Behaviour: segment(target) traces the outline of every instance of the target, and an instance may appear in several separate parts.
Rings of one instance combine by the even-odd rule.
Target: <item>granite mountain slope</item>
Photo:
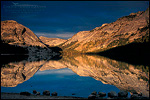
[[[60,52],[58,50],[54,50],[54,48],[49,48],[49,46],[42,42],[30,29],[24,26],[13,20],[7,20],[5,21],[1,21],[1,41],[3,48],[2,47],[3,54],[21,54],[36,55],[40,57],[44,57],[46,55],[58,55],[60,54],[56,53],[57,51]],[[20,53],[19,50],[26,51]],[[22,49],[19,49],[20,48]]]
[[[45,46],[41,41],[40,43],[40,39],[28,28],[20,24],[13,20],[7,20],[5,21],[1,21],[1,40],[5,42],[6,43],[14,45],[25,46],[30,46],[30,45],[34,46],[38,46],[45,47]]]
[[[24,26],[13,20],[7,20],[5,21],[1,21],[1,41],[3,48],[2,47],[3,54],[20,54],[19,51],[20,49],[18,48],[23,48],[21,49],[28,52],[21,52],[23,53],[21,54],[29,52],[27,53],[30,55],[37,55],[45,57],[43,56],[48,55],[57,55],[61,49],[57,47],[53,48],[53,47],[50,48],[50,46],[54,46],[58,45],[67,40],[55,38],[38,37],[28,28]],[[15,52],[12,52],[13,51]]]
[[[135,42],[149,42],[149,8],[145,11],[140,11],[136,13],[131,13],[130,15],[119,18],[119,19],[112,23],[106,23],[101,26],[102,27],[97,27],[94,29],[90,31],[81,31],[76,34],[65,42],[60,45],[60,46],[64,51],[73,50],[84,53],[91,52],[98,52],[110,49],[116,47],[128,44]]]

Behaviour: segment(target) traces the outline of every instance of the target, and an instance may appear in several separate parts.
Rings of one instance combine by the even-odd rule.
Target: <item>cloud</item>
[[[62,68],[64,69],[56,69],[50,70],[40,71],[40,70],[35,74],[40,75],[54,74],[60,74],[67,75],[71,75],[75,74],[72,70],[67,68]]]
[[[62,34],[57,34],[55,35],[61,38],[70,38],[75,34],[73,33],[66,33]]]
[[[38,37],[42,36],[50,38],[56,38],[56,34],[44,33],[42,32],[38,33],[40,32],[35,32],[35,33]]]
[[[69,32],[62,32],[62,34],[58,33],[50,33],[38,32],[34,32],[38,37],[42,36],[50,38],[55,38],[68,39],[70,38],[75,34],[77,33]]]

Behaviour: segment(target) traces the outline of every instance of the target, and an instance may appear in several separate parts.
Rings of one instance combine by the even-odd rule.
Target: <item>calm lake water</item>
[[[114,91],[118,93],[121,89],[122,90],[128,91],[129,95],[128,95],[130,98],[130,93],[135,92],[141,93],[145,96],[149,96],[149,66],[138,65],[134,65],[114,60],[104,57],[100,56],[84,55],[78,55],[80,56],[70,57],[64,56],[59,59],[55,60],[49,59],[51,60],[46,60],[42,59],[37,61],[34,57],[30,58],[30,57],[24,60],[18,61],[9,62],[1,65],[1,92],[18,93],[25,91],[32,93],[33,89],[34,90],[40,91],[41,95],[44,90],[49,90],[50,92],[51,93],[56,91],[58,94],[58,96],[67,96],[88,97],[89,94],[94,91],[107,93],[111,91]]]

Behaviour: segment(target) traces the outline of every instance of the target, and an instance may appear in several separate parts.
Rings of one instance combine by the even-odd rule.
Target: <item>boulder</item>
[[[43,95],[45,95],[50,96],[50,91],[46,90],[44,92],[43,90]]]
[[[92,99],[92,100],[96,98],[96,95],[94,95],[90,94],[88,97],[88,99]]]
[[[102,92],[98,92],[98,96],[101,97],[105,97],[106,95],[106,93]]]
[[[91,94],[96,96],[97,94],[96,90],[95,92],[94,90]]]
[[[75,93],[72,93],[72,95],[75,95]]]
[[[121,91],[118,93],[118,97],[127,97],[128,96],[128,92],[126,91]]]
[[[54,92],[50,94],[53,96],[57,96],[57,92]]]
[[[36,94],[38,92],[35,90],[33,90],[33,94]]]
[[[114,91],[112,91],[108,93],[108,97],[113,98],[113,97],[117,97],[118,96],[116,92]]]
[[[133,94],[139,94],[135,91],[133,92],[131,93]]]
[[[133,99],[137,99],[139,97],[138,94],[132,94],[130,98]]]
[[[37,92],[36,95],[40,95],[40,92]]]
[[[142,96],[142,93],[139,93],[138,96]]]
[[[32,94],[28,92],[20,92],[20,95],[24,95],[29,96]]]
[[[142,95],[142,93],[138,93],[135,91],[133,92],[132,93],[132,94],[130,98],[135,99],[139,98],[143,98]]]

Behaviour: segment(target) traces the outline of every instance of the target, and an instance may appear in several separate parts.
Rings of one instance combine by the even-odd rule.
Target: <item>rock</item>
[[[96,95],[94,95],[90,94],[88,97],[88,99],[92,99],[92,100],[96,98]]]
[[[135,91],[131,93],[135,94],[139,94]]]
[[[53,96],[57,96],[57,92],[54,92],[50,94]]]
[[[97,94],[96,90],[95,92],[94,90],[91,94],[96,96]]]
[[[142,93],[139,93],[138,96],[142,96]]]
[[[72,95],[75,95],[75,93],[72,93]]]
[[[136,15],[136,13],[132,13],[129,15]]]
[[[36,95],[40,95],[40,92],[37,92]]]
[[[106,93],[102,92],[98,92],[98,96],[101,97],[105,97],[106,95]]]
[[[32,94],[28,92],[20,92],[20,95],[24,95],[29,96]]]
[[[113,97],[117,97],[117,93],[114,91],[112,91],[108,93],[108,97],[113,98]]]
[[[102,23],[102,27],[108,25],[108,23],[104,23],[103,25]]]
[[[33,90],[33,94],[36,94],[38,92],[35,90]]]
[[[126,91],[121,91],[118,93],[118,97],[127,97],[128,96],[128,92]]]
[[[139,97],[138,94],[133,94],[133,96],[132,94],[130,98],[132,99],[135,99]]]
[[[44,92],[43,90],[43,95],[45,95],[50,96],[50,91],[46,90]]]

